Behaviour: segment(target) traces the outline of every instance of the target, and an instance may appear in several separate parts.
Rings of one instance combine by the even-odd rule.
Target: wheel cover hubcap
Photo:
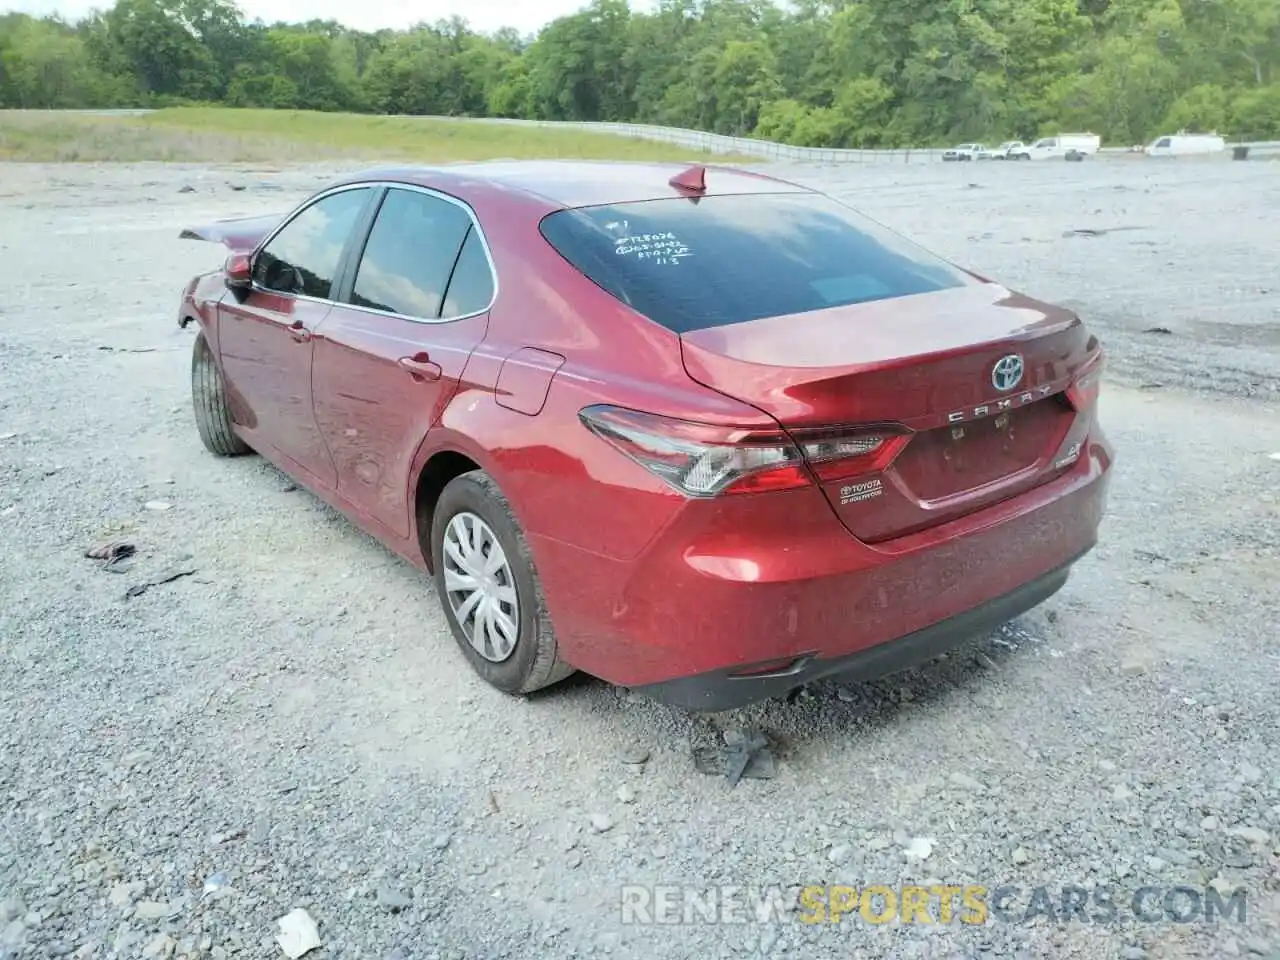
[[[507,660],[515,650],[519,637],[519,602],[512,569],[495,533],[484,520],[474,513],[463,511],[450,518],[443,537],[442,563],[445,589],[452,615],[473,649],[486,660],[497,663]]]

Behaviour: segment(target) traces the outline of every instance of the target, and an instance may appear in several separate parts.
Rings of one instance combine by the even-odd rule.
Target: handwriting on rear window
[[[642,261],[652,262],[661,265],[674,265],[693,254],[688,247],[678,240],[672,232],[642,234],[615,239],[615,256],[630,256]]]

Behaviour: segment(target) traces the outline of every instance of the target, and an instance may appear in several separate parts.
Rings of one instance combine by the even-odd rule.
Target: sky
[[[486,32],[505,26],[514,27],[522,33],[532,33],[551,20],[576,11],[586,5],[589,0],[239,0],[239,5],[249,19],[259,18],[268,22],[280,20],[294,22],[312,19],[332,19],[356,29],[404,28],[416,22],[430,22],[457,14],[467,19],[473,29]],[[70,20],[79,18],[95,7],[109,7],[112,0],[0,0],[0,12],[15,11],[38,15],[59,14]],[[632,5],[638,9],[650,6],[645,0],[633,0]]]

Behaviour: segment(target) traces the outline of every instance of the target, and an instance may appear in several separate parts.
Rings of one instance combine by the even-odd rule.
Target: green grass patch
[[[0,111],[0,160],[39,162],[300,162],[339,159],[389,160],[432,163],[496,159],[611,159],[617,160],[750,162],[752,158],[712,155],[674,145],[569,128],[537,128],[522,125],[295,111],[247,110],[213,107],[179,107],[135,117],[105,116],[52,112]]]
[[[185,107],[162,110],[145,118],[147,124],[205,133],[214,132],[242,137],[274,137],[347,154],[372,154],[434,163],[502,158],[522,159],[553,158],[648,160],[708,159],[711,155],[673,145],[570,128],[541,128],[515,124],[291,111]]]
[[[44,163],[77,162],[155,162],[222,163],[276,161],[280,162],[325,159],[312,149],[280,138],[236,137],[215,133],[164,127],[146,122],[140,117],[100,116],[52,111],[0,111],[0,161]]]

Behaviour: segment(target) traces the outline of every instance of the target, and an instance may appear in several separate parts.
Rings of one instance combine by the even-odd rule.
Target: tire
[[[575,673],[574,668],[559,658],[557,644],[526,539],[505,497],[489,474],[479,470],[459,475],[446,486],[436,504],[432,527],[431,549],[437,593],[456,642],[473,669],[491,685],[509,694],[526,694],[552,685]],[[486,558],[495,556],[492,549],[484,549],[495,541],[505,557],[505,566],[493,574],[493,600],[516,628],[514,639],[495,625],[493,634],[484,629],[475,643],[471,640],[477,627],[475,606],[466,610],[467,593],[447,589],[446,577],[466,569],[452,552],[446,557],[446,537],[456,549],[461,539],[476,532],[475,520],[480,521],[481,550]],[[514,588],[515,610],[502,597],[503,588]],[[459,608],[464,610],[466,624],[459,619]],[[489,648],[483,654],[477,645]]]
[[[222,374],[202,333],[196,337],[193,349],[191,374],[193,408],[198,432],[205,447],[215,455],[228,457],[241,456],[252,452],[250,447],[234,433]]]

